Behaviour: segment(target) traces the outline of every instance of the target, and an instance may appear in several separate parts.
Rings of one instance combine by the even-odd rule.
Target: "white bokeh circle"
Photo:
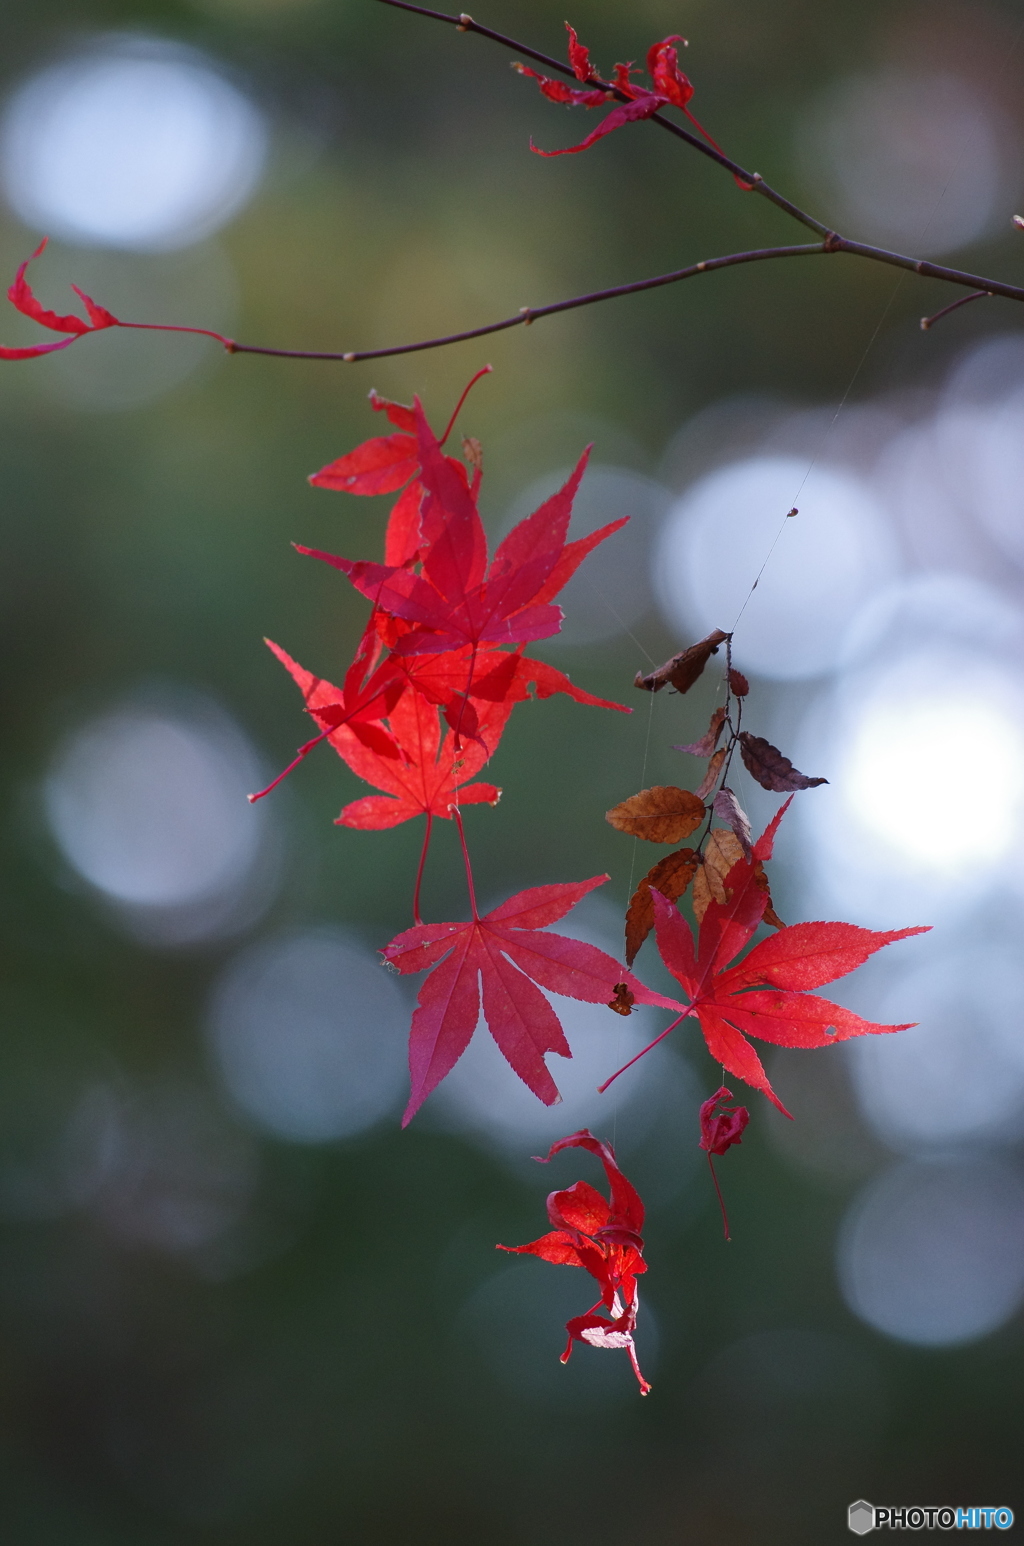
[[[732,651],[737,664],[762,676],[793,680],[828,674],[841,662],[846,631],[868,598],[896,576],[900,562],[884,515],[866,482],[852,473],[809,465],[802,457],[762,455],[722,467],[696,482],[671,509],[655,552],[653,578],[663,613],[673,632],[695,639],[716,627],[731,630],[743,608]],[[752,594],[750,589],[766,559],[768,563]],[[785,519],[795,502],[800,514]]]
[[[269,813],[251,805],[246,795],[264,781],[263,770],[250,742],[228,716],[204,699],[183,695],[171,705],[128,701],[100,714],[69,734],[58,748],[41,793],[52,835],[68,863],[109,905],[130,930],[159,943],[183,943],[237,930],[269,902],[272,861]]]
[[[798,151],[812,179],[821,186],[839,225],[866,241],[932,255],[953,250],[988,233],[1014,192],[1014,172],[1001,147],[1010,139],[1000,115],[966,80],[951,73],[915,71],[889,67],[872,74],[856,75],[829,87],[800,125]]]
[[[1024,1183],[1014,1166],[994,1158],[952,1157],[930,1161],[905,1161],[871,1181],[854,1201],[842,1225],[837,1244],[837,1267],[842,1294],[851,1310],[866,1323],[893,1338],[921,1346],[941,1347],[968,1343],[996,1331],[1016,1313],[1024,1296]]]
[[[97,39],[91,49],[36,72],[13,90],[0,127],[0,166],[7,200],[26,224],[76,244],[149,251],[167,250],[190,245],[221,227],[246,203],[258,184],[267,152],[267,129],[260,111],[199,51],[149,37],[117,34]]]
[[[878,1006],[880,1020],[903,1024],[911,1015],[918,1022],[899,1034],[863,1037],[849,1044],[848,1051],[859,1108],[872,1128],[891,1149],[909,1153],[933,1151],[953,1144],[1013,1142],[1024,1133],[1024,971],[1003,946],[970,940],[958,949],[945,941],[944,948],[921,942],[930,959],[900,973],[898,984]]]
[[[405,1048],[410,1006],[405,993],[369,948],[336,932],[322,930],[262,941],[249,947],[227,966],[214,988],[208,1019],[208,1036],[223,1082],[241,1109],[266,1132],[294,1142],[314,1143],[354,1137],[395,1111],[408,1089]]]

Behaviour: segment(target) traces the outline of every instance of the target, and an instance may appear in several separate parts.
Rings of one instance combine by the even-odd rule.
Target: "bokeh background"
[[[1024,1280],[1024,865],[1024,314],[1009,301],[976,303],[922,334],[917,321],[954,297],[938,285],[842,257],[736,271],[453,348],[356,367],[228,356],[204,339],[112,333],[1,371],[3,691],[0,1112],[0,1534],[14,1546],[319,1546],[323,1543],[580,1543],[611,1534],[649,1545],[840,1542],[850,1501],[1017,1505]],[[331,822],[365,788],[324,748],[258,808],[245,802],[306,736],[298,694],[260,640],[270,634],[313,671],[338,678],[361,628],[364,604],[291,542],[375,557],[388,504],[309,489],[305,476],[377,429],[365,392],[423,396],[435,424],[488,360],[462,424],[485,443],[484,513],[494,535],[537,504],[591,439],[596,447],[574,529],[635,517],[569,589],[565,635],[536,648],[585,687],[632,704],[630,717],[551,700],[518,708],[490,772],[506,795],[466,819],[483,897],[608,869],[612,881],[564,926],[617,952],[629,885],[659,854],[609,829],[603,811],[642,785],[700,776],[670,745],[695,739],[720,688],[716,669],[687,699],[634,693],[633,674],[740,612],[735,656],[753,680],[748,723],[830,784],[799,796],[777,847],[775,902],[786,921],[836,915],[873,927],[934,923],[837,990],[869,1018],[921,1022],[901,1037],[769,1060],[792,1125],[757,1100],[744,1144],[719,1162],[735,1235],[727,1247],[696,1138],[696,1105],[719,1081],[694,1033],[677,1035],[599,1100],[593,1086],[664,1023],[568,1005],[564,1106],[543,1111],[483,1037],[406,1133],[399,1132],[410,995],[373,952],[406,924],[420,831],[356,834]],[[1,13],[0,267],[7,274],[49,232],[33,278],[45,303],[66,310],[72,280],[126,318],[195,323],[268,345],[352,349],[428,336],[743,247],[800,239],[782,216],[650,125],[620,133],[584,157],[541,161],[528,146],[574,143],[593,122],[546,104],[486,41],[362,0],[40,0]],[[604,68],[673,30],[688,33],[698,115],[730,152],[849,234],[1024,283],[1021,14],[1011,3],[700,0],[582,1],[572,18]],[[545,1173],[528,1157],[583,1122],[611,1138],[650,1206],[640,1355],[655,1392],[641,1402],[624,1358],[582,1348],[561,1368],[562,1322],[590,1302],[578,1275],[493,1252],[541,1233],[545,1191],[590,1171],[570,1154]],[[563,14],[539,0],[494,0],[480,19],[560,54]],[[453,833],[436,835],[425,891],[428,918],[461,917],[466,896]],[[778,805],[742,775],[738,790],[760,825]],[[8,309],[3,342],[34,343],[40,331]],[[649,944],[638,967],[663,982]]]

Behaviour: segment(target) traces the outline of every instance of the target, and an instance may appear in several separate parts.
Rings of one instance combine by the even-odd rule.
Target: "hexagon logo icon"
[[[874,1529],[875,1524],[874,1515],[874,1506],[862,1499],[850,1504],[848,1512],[848,1528],[855,1534],[862,1535]]]

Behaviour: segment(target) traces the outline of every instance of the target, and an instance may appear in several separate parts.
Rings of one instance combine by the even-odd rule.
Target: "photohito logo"
[[[876,1507],[862,1498],[848,1507],[848,1527],[855,1534],[862,1535],[879,1528],[920,1530],[924,1529],[1009,1529],[1014,1523],[1013,1510],[1007,1507],[983,1506],[959,1507],[931,1506]]]

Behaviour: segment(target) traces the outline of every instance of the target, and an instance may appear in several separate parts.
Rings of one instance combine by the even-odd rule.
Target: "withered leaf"
[[[778,929],[785,928],[784,923],[775,911],[773,906],[768,878],[762,861],[758,861],[755,866],[753,878],[756,885],[767,894],[767,903],[763,917],[763,922]]]
[[[749,819],[739,804],[734,792],[724,785],[716,795],[713,805],[715,813],[732,828],[742,847],[745,856],[749,858],[751,854],[751,831]]]
[[[704,859],[694,876],[692,897],[694,914],[698,924],[702,922],[709,903],[712,899],[724,905],[729,899],[724,882],[727,875],[734,865],[744,858],[743,848],[735,834],[729,829],[713,829],[704,845]],[[767,894],[767,903],[763,918],[764,922],[776,928],[785,927],[773,908],[768,878],[762,861],[757,859],[753,872],[753,883]]]
[[[745,697],[749,692],[749,683],[745,675],[734,668],[730,668],[728,675],[729,685],[734,695],[738,697]]]
[[[694,914],[699,924],[702,920],[707,907],[712,899],[722,904],[728,900],[724,885],[724,878],[732,867],[744,857],[744,851],[736,835],[730,829],[713,829],[704,846],[704,859],[694,877],[692,895]]]
[[[619,830],[651,842],[674,843],[686,839],[697,827],[705,816],[704,802],[691,792],[674,786],[655,786],[630,797],[606,813],[606,820]]]
[[[652,885],[670,901],[675,901],[684,894],[699,865],[699,858],[693,849],[683,848],[658,861],[640,882],[630,902],[626,917],[626,962],[631,967],[639,950],[654,924],[654,913],[651,891]]]
[[[656,692],[669,685],[684,694],[701,675],[711,655],[716,653],[720,645],[729,639],[731,635],[716,628],[705,638],[680,652],[654,671],[646,675],[637,672],[634,685],[640,689]]]
[[[710,757],[715,750],[725,722],[726,710],[724,706],[719,706],[712,714],[708,730],[702,738],[694,743],[673,746],[673,748],[687,754],[699,757]]]
[[[727,748],[720,748],[710,760],[704,777],[696,791],[699,798],[706,799],[718,778],[727,755]]]
[[[618,1014],[627,1016],[632,1012],[635,996],[625,983],[619,983],[614,986],[614,996],[608,1003],[608,1007]]]
[[[808,777],[794,768],[792,762],[764,738],[754,736],[747,732],[742,732],[739,737],[742,760],[748,771],[763,788],[775,792],[793,792],[825,784],[829,780],[819,777]]]

